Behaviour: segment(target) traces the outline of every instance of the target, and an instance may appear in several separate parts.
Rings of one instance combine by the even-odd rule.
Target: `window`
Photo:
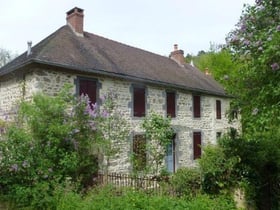
[[[93,104],[96,103],[97,99],[97,82],[96,80],[80,78],[78,80],[78,86],[77,88],[79,95],[85,94],[83,95],[88,95],[89,98],[91,103]]]
[[[145,169],[147,160],[146,147],[146,140],[144,135],[135,135],[133,138],[133,170],[136,171],[141,171]]]
[[[141,117],[145,116],[145,87],[135,87],[134,85],[133,90],[133,110],[134,114],[133,116],[137,117]]]
[[[201,100],[200,96],[196,95],[194,95],[193,98],[193,114],[194,118],[200,118],[201,116],[201,107],[200,109],[201,105]]]
[[[176,99],[175,99],[176,97],[175,92],[166,92],[166,106],[167,116],[171,117],[172,118],[176,117]]]
[[[216,119],[221,119],[221,101],[220,100],[216,100]]]
[[[193,156],[194,160],[200,158],[201,156],[201,132],[193,132]]]
[[[216,132],[216,139],[217,139],[221,138],[222,134],[221,132]]]

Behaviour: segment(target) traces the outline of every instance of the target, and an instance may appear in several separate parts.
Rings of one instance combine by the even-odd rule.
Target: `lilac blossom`
[[[232,43],[237,42],[239,41],[239,37],[236,35],[234,35],[231,40],[231,42],[234,42]]]
[[[11,164],[10,171],[12,171],[17,172],[18,170],[18,165],[17,164],[13,164],[12,166]]]
[[[246,39],[243,41],[243,44],[247,46],[250,45],[250,41]]]
[[[103,110],[102,115],[105,119],[106,118],[109,116],[109,113],[105,110]]]
[[[280,29],[280,25],[279,24],[276,28],[276,29],[279,33]]]
[[[277,63],[273,63],[271,66],[272,70],[275,71],[279,69],[279,64]]]
[[[258,51],[263,51],[263,47],[260,46],[258,49]]]

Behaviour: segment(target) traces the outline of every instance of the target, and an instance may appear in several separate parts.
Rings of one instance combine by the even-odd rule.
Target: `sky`
[[[32,41],[33,46],[61,27],[66,24],[66,12],[77,6],[78,7],[84,9],[84,30],[113,40],[165,56],[168,56],[173,49],[173,44],[178,44],[178,48],[184,50],[185,54],[190,54],[195,55],[201,50],[207,51],[210,47],[210,43],[219,44],[224,44],[226,35],[235,28],[241,14],[244,4],[248,4],[253,5],[255,0],[58,0],[0,0],[0,48],[4,48],[14,54],[20,54],[27,50],[27,41]]]

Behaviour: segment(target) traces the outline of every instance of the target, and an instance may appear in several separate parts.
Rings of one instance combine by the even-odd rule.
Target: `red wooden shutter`
[[[196,159],[201,157],[201,132],[194,132],[193,135],[193,154],[194,154],[193,158]]]
[[[216,100],[216,117],[217,119],[221,119],[221,101],[220,100]]]
[[[139,87],[134,87],[134,105],[133,103],[134,109],[134,116],[137,117],[141,117],[145,116],[145,88]]]
[[[97,84],[96,86],[96,81],[84,79],[80,79],[79,82],[79,95],[85,94],[83,95],[88,95],[89,98],[92,104],[96,103],[96,94],[97,90],[96,88]]]
[[[195,118],[200,118],[201,114],[201,110],[200,109],[201,105],[200,104],[200,96],[195,95],[194,97],[193,95],[193,114]]]
[[[166,95],[167,112],[167,116],[169,116],[173,118],[176,116],[176,111],[174,110],[176,110],[175,106],[176,108],[175,97],[175,93],[173,92],[167,92]]]

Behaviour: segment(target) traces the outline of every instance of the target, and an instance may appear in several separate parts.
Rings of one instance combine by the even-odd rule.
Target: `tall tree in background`
[[[5,65],[15,57],[11,52],[5,49],[1,48],[0,49],[0,68]]]
[[[228,93],[234,96],[236,96],[236,92],[235,88],[236,80],[238,80],[238,75],[239,65],[238,63],[233,61],[232,58],[230,51],[222,46],[211,44],[210,46],[210,50],[205,52],[206,51],[200,51],[197,56],[195,56],[192,58],[195,66],[199,69],[204,72],[205,72],[207,68],[209,72],[213,78],[223,85]]]

